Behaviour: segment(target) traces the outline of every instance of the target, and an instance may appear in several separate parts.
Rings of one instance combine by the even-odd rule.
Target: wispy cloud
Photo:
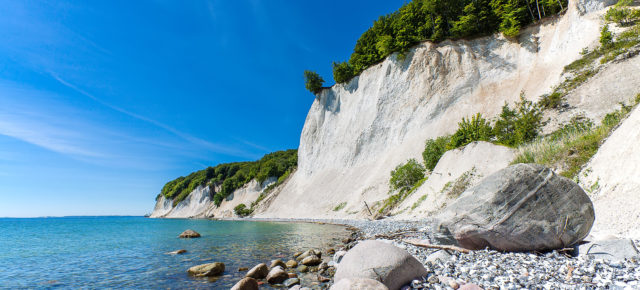
[[[70,83],[63,79],[55,73],[49,71],[48,73],[57,81],[67,87],[83,95],[108,108],[136,119],[153,125],[169,132],[192,144],[199,146],[213,152],[239,157],[248,158],[252,158],[256,155],[230,146],[213,143],[205,140],[180,131],[174,128],[162,123],[111,104],[104,101],[98,98],[84,90]]]

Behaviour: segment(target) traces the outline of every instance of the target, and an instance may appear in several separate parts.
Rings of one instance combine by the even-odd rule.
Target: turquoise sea
[[[325,249],[339,243],[348,233],[343,227],[305,223],[291,223],[170,219],[152,219],[141,217],[64,217],[60,218],[0,218],[0,289],[82,288],[86,289],[105,288],[128,289],[227,289],[244,276],[242,272],[238,272],[239,267],[251,267],[261,262],[267,262],[277,257],[284,259],[291,257],[294,252],[312,247]],[[186,270],[191,266],[211,262],[223,262],[226,266],[225,274],[218,279],[194,278],[187,275]],[[193,229],[203,236],[198,239],[178,239],[178,234],[187,229]],[[164,253],[185,248],[189,253],[173,256]]]

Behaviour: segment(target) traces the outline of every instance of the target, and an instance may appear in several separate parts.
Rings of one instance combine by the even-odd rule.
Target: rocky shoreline
[[[309,278],[296,281],[301,285],[291,285],[293,289],[327,289],[334,284],[333,276],[337,262],[347,251],[363,240],[379,240],[405,250],[426,267],[427,273],[421,277],[417,277],[402,287],[402,289],[562,289],[624,289],[640,287],[640,258],[633,258],[620,260],[613,257],[605,259],[596,255],[579,255],[569,250],[541,252],[504,253],[492,250],[480,250],[467,253],[418,247],[406,242],[408,240],[420,240],[438,244],[439,237],[433,235],[430,228],[433,223],[429,220],[421,221],[377,220],[373,221],[363,220],[281,219],[244,219],[254,221],[287,222],[305,222],[343,225],[352,231],[351,238],[345,239],[342,245],[336,245],[334,256],[326,254],[327,250],[334,251],[334,249],[321,249],[324,266],[315,268],[312,276],[323,277],[308,284]],[[636,248],[640,245],[640,241],[635,240],[631,246]],[[282,284],[271,286],[288,288]],[[295,267],[287,272],[296,272]]]

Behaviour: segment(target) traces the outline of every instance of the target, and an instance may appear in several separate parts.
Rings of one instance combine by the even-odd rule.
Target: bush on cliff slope
[[[280,177],[290,171],[297,166],[297,149],[273,152],[266,155],[261,159],[253,162],[240,162],[220,164],[214,167],[209,167],[206,169],[194,172],[185,177],[180,177],[167,183],[161,190],[161,194],[169,199],[173,199],[174,206],[184,199],[195,189],[199,186],[209,185],[216,205],[220,205],[223,199],[236,190],[255,178],[260,182],[264,182],[268,177]],[[217,193],[215,190],[216,186],[221,187]]]
[[[400,58],[414,45],[424,40],[441,41],[447,38],[465,38],[486,35],[499,31],[510,37],[514,37],[518,35],[522,27],[548,16],[555,15],[567,7],[568,0],[414,0],[405,4],[397,11],[380,17],[357,41],[349,61],[334,66],[334,80],[338,83],[346,82],[372,65],[379,62],[394,52],[400,52]]]

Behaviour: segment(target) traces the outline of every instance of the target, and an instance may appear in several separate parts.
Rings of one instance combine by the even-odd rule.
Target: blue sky
[[[195,1],[0,1],[0,111],[0,216],[121,215],[141,215],[152,210],[155,197],[166,181],[223,162],[255,160],[268,152],[298,147],[301,128],[314,97],[304,89],[302,74],[303,69],[315,70],[331,81],[331,61],[347,60],[357,39],[378,16],[397,10],[405,1],[299,1],[269,0]]]

